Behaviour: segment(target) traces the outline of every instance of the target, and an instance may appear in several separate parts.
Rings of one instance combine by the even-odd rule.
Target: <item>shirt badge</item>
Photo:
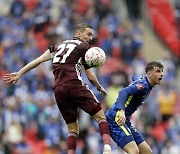
[[[136,86],[138,89],[139,90],[143,89],[145,87],[141,84],[136,84]]]

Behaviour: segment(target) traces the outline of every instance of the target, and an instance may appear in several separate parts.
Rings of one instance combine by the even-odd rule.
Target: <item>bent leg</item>
[[[93,118],[98,122],[99,126],[99,130],[102,137],[102,138],[104,145],[104,149],[103,154],[109,154],[113,153],[111,151],[110,143],[111,145],[111,140],[109,128],[105,115],[102,109],[100,111],[93,115]]]
[[[99,126],[99,130],[102,137],[103,143],[106,144],[110,144],[111,140],[110,142],[110,133],[108,124],[106,118],[102,109],[94,115],[93,116],[94,119],[98,122]]]
[[[112,138],[118,146],[122,148],[123,150],[129,154],[139,154],[139,150],[135,141],[134,142],[134,138],[131,131],[130,130],[130,129],[127,124],[127,123],[131,123],[127,120],[126,119],[126,124],[122,125],[118,125],[113,118],[109,118],[107,115],[107,120],[109,125],[111,136]]]
[[[149,145],[144,141],[145,142],[143,142],[139,145],[138,146],[140,153],[141,154],[152,154],[152,151]]]
[[[76,147],[76,143],[77,141],[76,140],[79,133],[79,129],[78,120],[76,122],[68,124],[67,125],[69,132],[67,139],[67,142],[68,154],[75,154]]]
[[[139,150],[137,146],[135,141],[132,141],[130,142],[124,146],[123,150],[129,154],[139,154]],[[145,152],[144,154],[146,154]]]

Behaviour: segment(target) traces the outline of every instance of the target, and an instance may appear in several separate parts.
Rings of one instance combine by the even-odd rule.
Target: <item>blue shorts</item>
[[[130,121],[131,120],[126,120],[126,121],[125,125],[121,126],[120,126],[113,120],[107,117],[107,119],[110,131],[110,134],[112,138],[116,143],[117,145],[123,149],[125,145],[132,141],[135,141],[137,145],[141,144],[144,140],[140,133],[133,127]]]

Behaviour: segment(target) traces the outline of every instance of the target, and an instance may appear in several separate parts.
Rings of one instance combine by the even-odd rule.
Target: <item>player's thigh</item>
[[[94,115],[102,109],[101,105],[98,101],[93,92],[89,89],[87,85],[76,85],[76,89],[74,89],[74,95],[75,93],[74,97],[76,101],[77,106],[83,110],[88,113],[92,116]]]
[[[76,122],[78,118],[78,114],[77,107],[73,107],[69,105],[69,107],[67,102],[66,101],[67,105],[66,106],[58,105],[60,111],[62,116],[66,123],[67,124],[75,123]]]
[[[137,131],[131,123],[130,120],[127,120],[126,123],[128,127],[131,131],[133,137],[137,145],[140,145],[143,141],[144,143],[144,138],[142,136],[138,131],[138,129]]]
[[[132,141],[128,143],[124,146],[123,150],[129,154],[139,154],[139,150],[137,146],[135,141]],[[145,153],[144,152],[144,154],[145,154]]]
[[[134,139],[132,135],[130,130],[126,124],[122,126],[120,126],[113,120],[115,119],[111,119],[107,117],[107,121],[109,126],[110,134],[112,138],[118,146],[122,148],[122,150],[125,146],[126,145],[132,141],[134,141]]]
[[[144,141],[145,142],[143,142],[139,145],[138,146],[140,153],[141,154],[152,154],[152,151],[149,145]]]
[[[64,85],[59,86],[54,89],[55,96],[57,104],[58,107],[62,115],[62,116],[66,123],[67,124],[73,123],[77,121],[78,115],[77,106],[74,102],[73,104],[73,100],[70,94],[68,94],[69,89],[70,89],[68,85],[64,84]]]

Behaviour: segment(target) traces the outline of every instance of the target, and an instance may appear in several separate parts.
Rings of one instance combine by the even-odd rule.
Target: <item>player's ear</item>
[[[80,37],[81,33],[80,31],[76,31],[75,33],[75,37]]]
[[[151,78],[151,71],[149,71],[146,73],[149,78]]]

